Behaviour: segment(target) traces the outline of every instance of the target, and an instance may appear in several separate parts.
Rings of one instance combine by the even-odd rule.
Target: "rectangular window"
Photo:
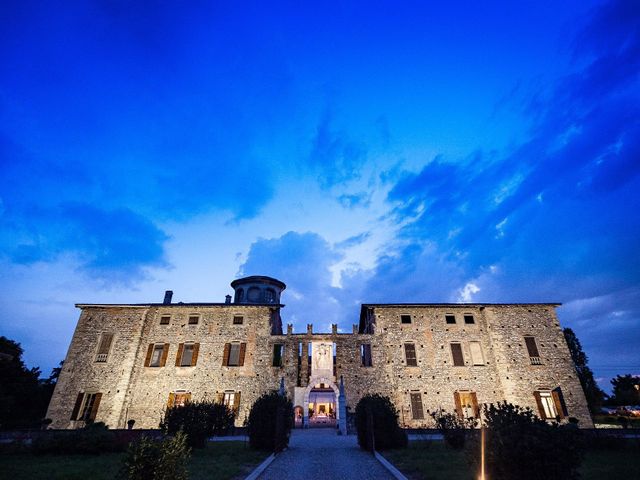
[[[166,360],[168,352],[169,344],[163,344],[159,343],[157,344],[150,344],[147,352],[147,356],[145,362],[145,366],[150,367],[164,367],[166,363]]]
[[[464,323],[467,324],[473,324],[475,323],[474,316],[470,314],[465,314],[464,317]]]
[[[280,367],[283,366],[284,354],[284,344],[275,344],[273,350],[273,357],[272,366],[276,367]]]
[[[412,414],[413,419],[418,420],[424,419],[424,414],[421,396],[421,392],[412,392],[410,395]]]
[[[453,365],[456,366],[465,366],[463,353],[462,349],[462,345],[459,343],[452,343],[451,346],[451,350],[453,361]]]
[[[539,391],[537,396],[538,405],[540,413],[542,418],[547,419],[555,419],[558,415],[558,413],[551,391]]]
[[[241,393],[232,391],[225,391],[222,395],[222,403],[230,409],[237,415],[239,409]]]
[[[243,323],[243,316],[241,315],[235,315],[233,318],[233,324],[236,325],[242,325]]]
[[[405,343],[404,345],[405,349],[405,353],[406,365],[409,366],[417,366],[417,360],[416,355],[415,344],[411,343]]]
[[[469,343],[472,362],[473,365],[483,365],[485,364],[482,350],[480,342],[473,341]]]
[[[100,339],[99,345],[96,357],[96,362],[103,363],[107,361],[111,346],[113,338],[113,334],[109,333],[102,333]]]
[[[525,342],[529,357],[530,357],[530,363],[533,365],[540,365],[542,364],[539,353],[535,338],[531,336],[525,337]]]
[[[224,348],[223,359],[223,366],[244,366],[244,361],[246,349],[246,343],[227,343]]]
[[[362,344],[361,347],[361,358],[362,366],[367,367],[372,367],[372,355],[371,344]]]
[[[447,324],[456,324],[455,315],[452,314],[448,314],[444,316]]]
[[[188,324],[191,325],[197,325],[199,322],[199,315],[190,315],[188,318]]]
[[[199,352],[199,343],[181,343],[178,347],[178,352],[176,358],[176,366],[185,367],[192,366],[196,365]]]
[[[76,402],[72,413],[71,420],[90,421],[95,420],[101,399],[103,393],[79,393],[76,399]]]
[[[168,408],[181,407],[185,406],[187,404],[191,401],[191,393],[183,390],[178,390],[178,391],[170,393],[167,405]]]
[[[460,391],[458,392],[454,392],[454,398],[456,406],[456,410],[460,418],[479,418],[479,408],[477,400],[477,396],[475,392],[467,391]]]
[[[404,324],[411,324],[412,322],[411,315],[403,314],[405,315],[401,315],[401,323]]]
[[[170,323],[170,319],[171,319],[170,315],[162,315],[160,318],[160,325],[169,325]]]

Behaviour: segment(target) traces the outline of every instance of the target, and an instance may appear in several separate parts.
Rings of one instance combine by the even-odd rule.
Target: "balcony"
[[[540,357],[536,356],[532,356],[531,355],[530,360],[531,365],[542,365],[542,363]]]
[[[96,358],[96,363],[105,363],[107,360],[108,354],[98,354]]]

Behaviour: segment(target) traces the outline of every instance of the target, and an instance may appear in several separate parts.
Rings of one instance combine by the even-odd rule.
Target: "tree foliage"
[[[370,394],[361,398],[357,405],[355,410],[357,435],[360,447],[366,450],[372,450],[372,448],[379,450],[401,447],[406,447],[408,441],[406,433],[400,427],[398,423],[398,413],[390,399],[379,394]],[[372,439],[374,443],[372,446]]]
[[[611,398],[611,404],[619,406],[630,405],[640,405],[640,376],[635,376],[628,374],[626,375],[618,375],[611,380],[613,394]]]
[[[136,441],[131,443],[127,451],[119,478],[131,480],[188,480],[187,466],[191,453],[187,443],[187,436],[179,431],[175,436],[166,438],[160,442],[145,436]]]
[[[0,340],[0,406],[0,429],[33,428],[39,428],[44,418],[57,379],[56,368],[49,378],[43,380],[39,378],[41,373],[38,368],[28,369],[22,359],[23,351],[20,344],[1,335]]]
[[[437,429],[441,432],[447,445],[454,449],[461,449],[464,447],[468,430],[474,428],[477,424],[477,420],[473,418],[467,419],[460,419],[458,415],[453,413],[448,413],[443,410],[439,410],[430,414],[434,421]]]
[[[275,390],[259,397],[252,406],[248,420],[248,431],[250,446],[253,448],[277,452],[283,450],[288,444],[290,432],[293,426],[293,404],[286,396],[282,396]]]
[[[218,436],[226,434],[233,427],[235,416],[232,410],[225,405],[207,401],[189,402],[183,406],[168,408],[160,425],[164,433],[174,435],[181,431],[186,434],[189,446],[196,448],[204,448],[207,440],[210,436]]]
[[[576,369],[577,375],[582,386],[591,414],[596,414],[600,411],[606,395],[602,389],[597,385],[592,371],[588,365],[588,358],[583,350],[580,341],[571,328],[565,328],[563,331],[572,359]]]
[[[484,407],[485,426],[486,430],[485,461],[487,477],[493,480],[547,480],[552,478],[571,479],[578,478],[578,469],[583,458],[584,442],[580,430],[572,424],[549,423],[535,415],[531,409],[517,406],[506,402],[492,404]],[[468,444],[471,462],[477,470],[480,464],[480,439],[477,434]]]

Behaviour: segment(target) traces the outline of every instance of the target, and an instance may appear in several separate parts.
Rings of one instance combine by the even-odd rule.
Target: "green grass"
[[[110,453],[99,455],[45,455],[37,456],[26,453],[0,455],[0,473],[1,478],[40,480],[85,480],[89,478],[93,480],[111,480],[115,478],[120,469],[124,457],[124,453]],[[204,449],[194,449],[189,465],[190,479],[195,480],[209,480],[213,478],[222,480],[242,478],[266,458],[267,453],[251,450],[242,442],[212,442]]]
[[[405,449],[399,449],[382,452],[385,457],[411,479],[430,480],[450,479],[455,480],[471,480],[475,477],[467,463],[464,451],[457,451],[449,448],[442,442],[430,442],[414,441]],[[591,449],[587,450],[580,471],[582,480],[619,479],[640,479],[640,464],[638,460],[638,450],[630,445],[630,448],[615,450],[603,449],[599,450]]]

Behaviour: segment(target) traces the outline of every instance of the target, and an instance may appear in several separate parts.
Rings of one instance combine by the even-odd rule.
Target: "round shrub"
[[[407,447],[408,439],[406,433],[398,424],[398,413],[390,399],[388,397],[377,394],[371,394],[363,397],[358,403],[355,410],[357,435],[358,435],[358,442],[361,448],[370,451],[374,449],[381,450],[392,448]]]
[[[285,397],[281,395],[276,391],[264,394],[256,400],[251,409],[248,420],[248,427],[249,443],[252,448],[279,452],[288,446],[290,432],[293,425],[293,407],[292,402]]]

